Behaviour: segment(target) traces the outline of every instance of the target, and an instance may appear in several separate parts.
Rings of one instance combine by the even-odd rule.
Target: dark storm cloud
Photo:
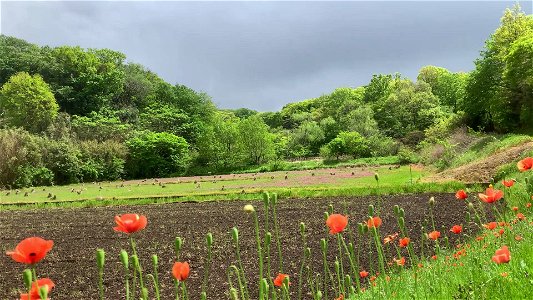
[[[505,8],[512,6],[512,2],[432,2],[2,2],[1,26],[3,34],[15,36],[42,45],[79,45],[83,47],[115,49],[125,53],[129,60],[145,65],[171,83],[179,83],[207,92],[220,107],[229,108],[246,107],[262,110],[277,110],[286,103],[318,96],[341,86],[357,86],[366,84],[374,73],[388,73],[399,72],[414,79],[419,68],[429,64],[442,66],[454,71],[467,71],[473,69],[473,63],[488,36],[494,31]],[[531,12],[531,2],[523,2],[524,10]]]

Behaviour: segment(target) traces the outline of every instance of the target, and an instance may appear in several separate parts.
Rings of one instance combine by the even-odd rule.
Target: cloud
[[[454,71],[467,71],[473,68],[473,61],[478,55],[485,41],[498,25],[504,9],[513,4],[509,2],[2,2],[2,33],[18,37],[42,45],[76,45],[93,48],[111,48],[125,53],[131,61],[143,64],[170,82],[183,84],[207,92],[221,108],[247,107],[260,110],[277,110],[287,103],[321,95],[341,86],[357,86],[366,84],[373,74],[399,72],[414,79],[419,68],[429,64],[442,66]],[[531,2],[522,5],[526,11],[531,9]]]

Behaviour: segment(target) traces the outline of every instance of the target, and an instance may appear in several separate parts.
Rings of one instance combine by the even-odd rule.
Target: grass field
[[[419,180],[428,173],[420,167],[401,166],[382,166],[378,167],[343,167],[320,169],[304,171],[284,171],[247,174],[238,174],[207,176],[183,177],[159,179],[137,180],[119,182],[89,183],[64,186],[39,187],[5,191],[0,192],[0,204],[3,208],[10,205],[59,204],[72,205],[76,202],[90,202],[91,206],[115,204],[125,204],[129,200],[150,199],[165,198],[179,198],[183,200],[224,199],[248,199],[250,194],[255,196],[263,191],[277,191],[282,195],[307,196],[305,191],[330,196],[346,194],[350,191],[357,194],[368,194],[368,189],[377,187],[374,174],[378,173],[382,184],[381,188],[389,189],[416,185]]]

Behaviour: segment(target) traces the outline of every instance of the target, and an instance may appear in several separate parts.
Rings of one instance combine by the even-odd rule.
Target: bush
[[[412,150],[409,147],[401,146],[400,147],[397,154],[398,158],[400,164],[406,164],[417,163],[420,161],[420,157]]]
[[[26,185],[27,181],[32,181],[32,179],[24,179],[16,184],[18,177],[22,174],[32,173],[22,169],[26,166],[32,166],[37,167],[41,165],[41,154],[39,142],[39,138],[34,136],[22,129],[9,129],[5,130],[0,130],[0,187],[5,188],[10,188],[16,186]]]
[[[46,167],[35,167],[27,165],[19,166],[17,177],[14,182],[13,187],[18,188],[26,187],[31,186],[39,186],[52,185],[54,178],[54,173]]]
[[[166,177],[177,174],[183,174],[186,170],[190,160],[188,151],[189,145],[185,139],[169,133],[162,133],[146,132],[130,139],[126,143],[129,150],[129,156],[127,162],[127,171],[130,176],[134,178]]]

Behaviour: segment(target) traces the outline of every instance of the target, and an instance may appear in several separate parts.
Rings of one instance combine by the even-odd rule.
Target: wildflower
[[[518,213],[517,215],[517,219],[522,221],[523,219],[524,221],[525,217],[522,213]]]
[[[508,275],[508,273],[506,272],[502,272],[500,275],[503,277],[507,277]]]
[[[498,249],[495,251],[495,255],[492,258],[493,261],[498,264],[507,263],[509,262],[511,258],[510,253],[507,246],[503,246],[502,248]]]
[[[500,190],[496,190],[491,187],[490,187],[486,189],[485,194],[479,193],[478,196],[482,201],[487,203],[491,203],[495,202],[499,200],[503,197],[503,192]]]
[[[328,217],[326,224],[329,228],[330,230],[330,234],[336,234],[341,232],[344,230],[348,223],[348,218],[340,214],[333,214]]]
[[[498,224],[495,222],[489,222],[491,223],[483,224],[483,228],[484,227],[490,230],[494,230],[497,226]]]
[[[455,234],[460,234],[462,231],[462,226],[460,225],[454,225],[451,229],[450,231],[454,233]]]
[[[518,166],[519,171],[523,172],[528,170],[532,168],[533,166],[533,159],[532,157],[528,157],[522,160],[517,163],[517,168]]]
[[[290,277],[286,274],[279,273],[275,279],[274,280],[274,284],[276,287],[280,287],[282,286],[285,279],[285,278]],[[289,281],[289,285],[291,284]]]
[[[48,241],[43,239],[39,237],[31,237],[23,240],[19,243],[13,251],[6,252],[6,254],[12,257],[12,259],[20,263],[29,264],[34,264],[42,260],[46,255],[53,247],[53,241]]]
[[[144,215],[132,214],[125,214],[120,216],[115,216],[115,221],[117,226],[112,229],[118,232],[123,232],[128,234],[136,232],[141,230],[145,228],[147,224],[147,219]]]
[[[468,196],[467,193],[463,190],[461,189],[456,192],[455,197],[459,200],[464,200],[469,197]]]
[[[403,248],[408,246],[410,242],[410,238],[406,237],[405,237],[399,240],[399,245],[402,249]]]
[[[429,239],[436,240],[441,236],[441,233],[438,231],[433,231],[429,233],[428,236]]]
[[[531,208],[532,204],[533,203],[527,203],[526,206],[526,208]],[[533,196],[532,195],[532,197],[533,197]]]
[[[372,276],[370,279],[371,282],[375,281],[377,278],[376,276]]]
[[[398,237],[399,233],[393,233],[395,234],[387,235],[384,239],[384,244],[387,244],[393,241]]]
[[[516,235],[515,238],[516,241],[521,241],[523,239],[522,236],[518,235]]]
[[[21,294],[20,296],[20,300],[40,300],[41,298],[39,293],[40,289],[44,287],[47,291],[47,293],[51,293],[50,292],[55,285],[49,278],[42,278],[32,283],[31,290],[30,288],[29,294]]]
[[[370,274],[366,271],[364,270],[359,272],[360,278],[365,278]]]
[[[342,294],[340,294],[338,298],[334,299],[337,300],[344,300],[344,295]]]
[[[400,259],[393,258],[394,262],[397,262],[395,263],[399,266],[404,266],[405,264],[405,257],[401,257]]]
[[[519,208],[515,206],[511,208],[513,209],[511,210],[515,211],[518,211],[519,209]]]
[[[500,229],[499,232],[499,234],[500,236],[504,234],[505,230],[504,229]]]
[[[248,204],[244,206],[244,211],[248,213],[252,213],[255,212],[254,206],[250,204]]]
[[[515,180],[513,179],[509,180],[503,180],[502,182],[505,187],[509,188],[513,186],[515,182]]]
[[[179,281],[184,281],[189,277],[190,269],[188,262],[175,262],[172,269],[172,273],[174,278]]]
[[[367,222],[367,227],[370,228],[379,228],[381,226],[382,222],[381,218],[376,216],[375,217],[369,218]]]
[[[431,258],[434,260],[437,260],[437,255],[433,255]]]
[[[421,268],[425,267],[424,266],[422,263],[418,263],[418,267]]]

